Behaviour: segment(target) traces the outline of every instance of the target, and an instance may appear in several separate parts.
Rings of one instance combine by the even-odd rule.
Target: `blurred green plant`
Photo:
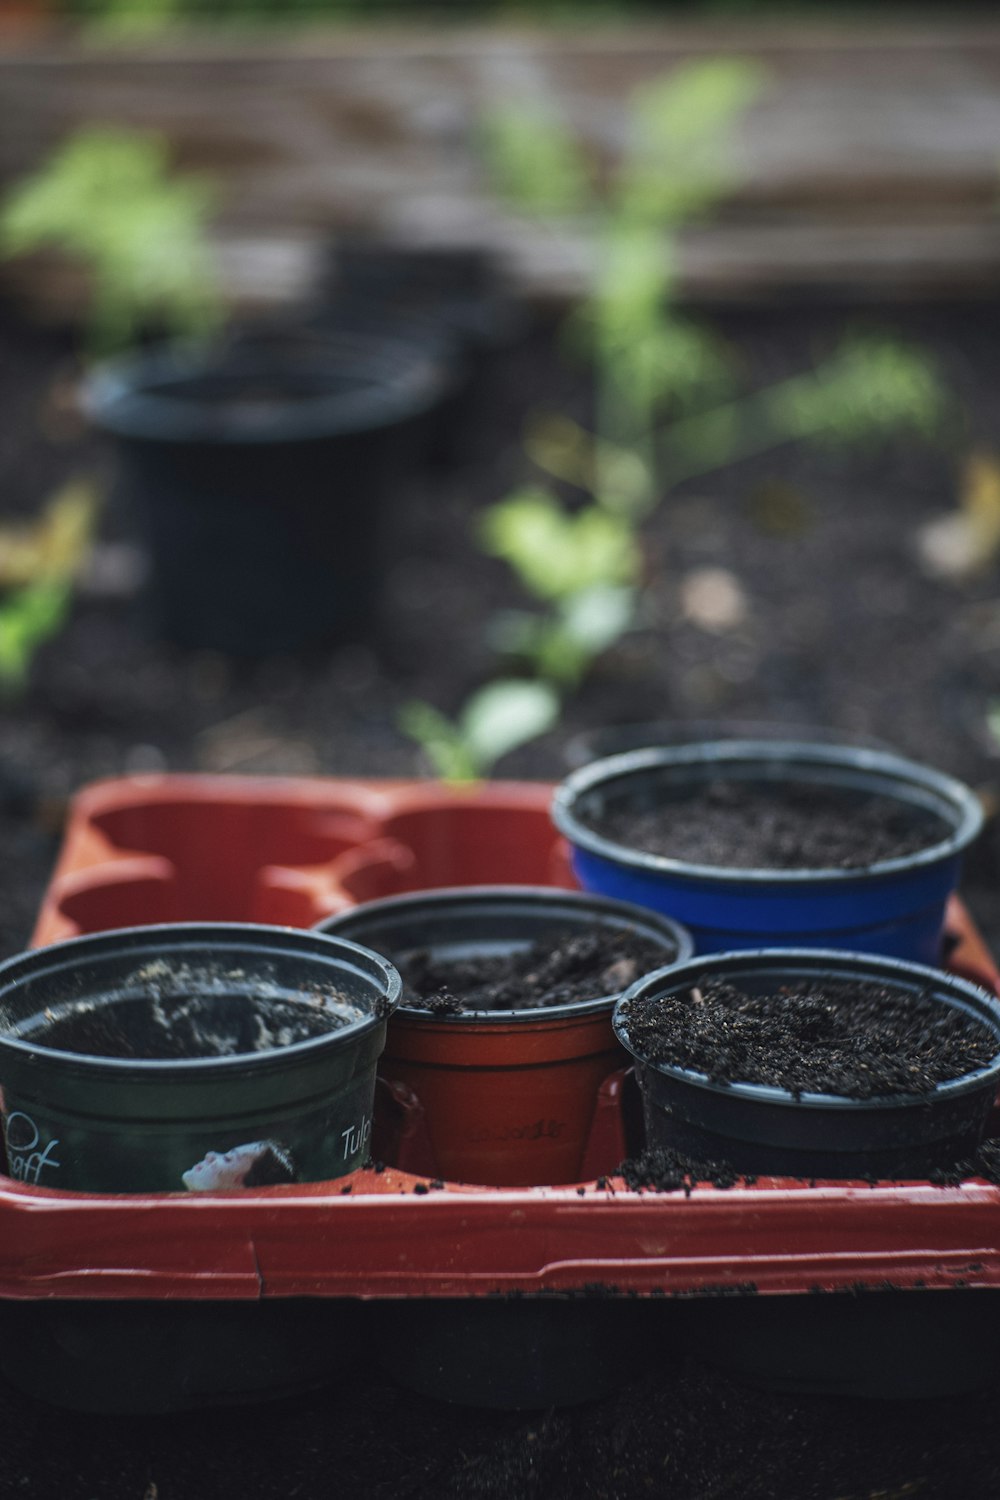
[[[99,511],[99,498],[92,484],[84,480],[73,480],[55,494],[35,524],[0,526],[0,697],[14,698],[26,688],[37,649],[64,627],[71,608],[74,583],[89,554]]]
[[[571,515],[545,489],[527,487],[487,510],[480,529],[481,546],[508,564],[531,595],[549,606],[543,615],[514,609],[497,616],[492,625],[493,642],[502,653],[528,659],[540,677],[565,690],[577,685],[592,660],[617,640],[633,620],[641,560],[634,529],[626,519],[593,504]]]
[[[454,784],[473,783],[487,774],[502,756],[548,731],[558,721],[559,701],[554,689],[545,682],[522,679],[499,679],[472,693],[454,722],[425,701],[411,701],[400,710],[399,725],[403,732],[421,746],[433,770],[441,779]]]
[[[44,248],[55,248],[83,265],[91,285],[85,338],[91,355],[104,355],[126,347],[151,325],[177,336],[203,335],[222,322],[223,306],[205,231],[214,203],[214,192],[202,177],[172,175],[168,144],[157,134],[97,126],[84,128],[70,136],[35,174],[15,187],[0,207],[0,253],[9,257]]]
[[[850,337],[816,368],[747,395],[736,392],[737,361],[725,341],[681,314],[676,296],[680,230],[711,213],[735,181],[732,157],[734,127],[765,85],[758,66],[736,58],[687,64],[637,90],[630,104],[627,145],[618,168],[608,174],[562,122],[516,102],[485,120],[481,139],[495,182],[515,209],[551,224],[569,216],[592,231],[598,248],[590,286],[564,327],[570,349],[584,353],[593,369],[594,419],[592,432],[564,414],[536,413],[525,428],[525,454],[544,477],[494,504],[477,527],[480,547],[506,562],[537,609],[504,612],[490,626],[500,652],[519,658],[562,692],[577,686],[593,660],[635,625],[641,605],[641,524],[678,483],[796,439],[859,445],[899,429],[932,436],[941,421],[945,400],[931,363],[921,351],[882,337]],[[569,503],[561,491],[568,484],[578,493]]]

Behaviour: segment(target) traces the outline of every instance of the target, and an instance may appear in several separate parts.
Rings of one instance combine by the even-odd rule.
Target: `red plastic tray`
[[[163,775],[128,777],[92,784],[73,799],[60,855],[37,920],[32,946],[114,927],[178,920],[256,921],[307,928],[344,905],[404,891],[453,884],[496,883],[574,885],[563,844],[547,817],[553,788],[539,783],[490,783],[473,789],[449,788],[436,783]]]
[[[380,1151],[396,1165],[333,1182],[214,1194],[86,1195],[35,1187],[0,1177],[0,1296],[11,1298],[254,1300],[267,1296],[380,1298],[583,1291],[597,1285],[626,1294],[713,1292],[753,1284],[763,1294],[892,1285],[898,1287],[1000,1286],[1000,1189],[977,1180],[942,1189],[925,1182],[862,1184],[763,1179],[725,1191],[699,1185],[690,1195],[629,1192],[618,1178],[600,1179],[626,1154],[625,1111],[628,1075],[608,1079],[599,1100],[586,1161],[588,1181],[570,1186],[499,1190],[452,1183],[434,1185],[418,1107],[404,1091],[380,1088]],[[464,793],[426,784],[163,776],[131,778],[90,787],[75,799],[62,852],[36,928],[35,943],[128,923],[189,918],[271,920],[306,926],[343,902],[420,886],[478,881],[569,882],[563,850],[548,823],[549,786],[499,783]],[[1000,976],[960,904],[951,906],[951,966],[996,987]]]

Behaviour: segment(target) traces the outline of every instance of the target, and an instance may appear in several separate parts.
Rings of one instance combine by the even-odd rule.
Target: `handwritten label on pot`
[[[343,1143],[343,1158],[346,1162],[359,1154],[368,1144],[370,1140],[372,1127],[372,1118],[364,1114],[359,1124],[350,1126],[341,1133],[341,1139]]]
[[[9,1175],[16,1180],[34,1184],[39,1184],[43,1169],[47,1167],[58,1169],[61,1163],[55,1158],[54,1153],[59,1144],[59,1139],[50,1139],[43,1143],[40,1129],[30,1116],[20,1111],[12,1111],[5,1121],[4,1130]]]

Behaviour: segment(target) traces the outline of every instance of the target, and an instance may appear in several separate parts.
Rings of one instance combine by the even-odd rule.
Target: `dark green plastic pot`
[[[0,964],[0,1079],[8,1173],[16,1179],[41,1186],[100,1192],[211,1190],[337,1178],[358,1168],[369,1152],[376,1063],[384,1044],[387,1018],[400,999],[400,978],[390,963],[354,943],[309,932],[247,924],[184,923],[112,931],[39,949]],[[175,1018],[184,1006],[193,1017],[202,1055],[131,1057],[51,1045],[52,1025],[114,1026],[130,1045],[152,1014]],[[148,1052],[181,1048],[176,1027],[156,1025]],[[329,1029],[283,1044],[302,1017]]]

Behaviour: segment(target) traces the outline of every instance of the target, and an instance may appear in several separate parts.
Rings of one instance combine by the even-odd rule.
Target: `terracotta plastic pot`
[[[539,1010],[468,1012],[443,1018],[417,1007],[403,1006],[392,1021],[380,1075],[413,1089],[423,1107],[438,1173],[445,1178],[504,1187],[578,1181],[600,1084],[623,1060],[609,1023],[616,996],[606,997]],[[553,932],[592,931],[595,925],[634,933],[658,945],[665,963],[681,960],[693,951],[687,933],[670,919],[598,897],[539,888],[480,887],[385,899],[346,911],[321,924],[319,930],[358,941],[399,962],[415,950],[429,950],[436,960],[501,954],[526,947]]]
[[[982,811],[972,791],[954,779],[893,754],[832,744],[729,741],[638,750],[599,761],[570,775],[558,789],[553,806],[554,823],[572,845],[572,866],[582,887],[670,913],[691,929],[699,953],[777,946],[840,948],[928,963],[939,961],[948,898],[957,885],[961,855],[982,828]],[[797,869],[725,868],[647,853],[601,837],[591,824],[614,809],[655,810],[721,779],[767,788],[793,781],[844,794],[846,817],[852,800],[874,795],[893,800],[918,815],[934,814],[942,832],[917,852],[858,868]]]
[[[353,943],[289,929],[235,924],[183,923],[121,930],[53,945],[0,963],[0,1078],[8,1174],[21,1182],[93,1192],[191,1191],[336,1178],[359,1168],[369,1153],[376,1063],[384,1043],[387,1017],[400,998],[399,976],[387,961]]]
[[[675,1148],[700,1162],[721,1161],[744,1173],[813,1178],[925,1177],[932,1169],[970,1158],[982,1140],[1000,1081],[1000,1000],[970,982],[924,966],[858,954],[816,950],[769,950],[706,956],[636,982],[617,1004],[612,1022],[619,1041],[635,1057],[648,1146]],[[788,1090],[744,1082],[714,1083],[704,1074],[647,1058],[630,1034],[629,1019],[634,1003],[682,993],[707,980],[721,980],[749,993],[771,992],[798,981],[853,980],[885,984],[905,993],[925,996],[977,1019],[996,1036],[996,1053],[988,1066],[937,1086],[929,1093],[856,1099],[820,1093],[794,1094]]]
[[[315,340],[268,338],[233,340],[197,353],[181,349],[157,350],[98,368],[87,386],[86,406],[95,424],[116,439],[121,497],[139,518],[151,560],[147,600],[156,632],[182,646],[213,649],[250,657],[363,637],[373,626],[380,592],[384,511],[408,461],[407,435],[417,417],[440,401],[450,379],[440,359],[411,345],[370,334],[340,332]]]

